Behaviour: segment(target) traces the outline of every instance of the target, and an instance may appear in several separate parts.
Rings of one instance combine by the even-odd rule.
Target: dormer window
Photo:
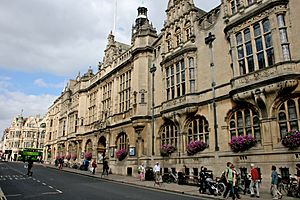
[[[186,40],[187,42],[190,38],[191,34],[191,24],[189,20],[185,25]]]
[[[176,41],[177,47],[179,47],[181,43],[181,30],[182,29],[178,28],[176,30]]]
[[[241,5],[241,4],[240,0],[231,0],[230,3],[231,13],[232,15],[236,13],[237,13],[237,12],[239,9]]]

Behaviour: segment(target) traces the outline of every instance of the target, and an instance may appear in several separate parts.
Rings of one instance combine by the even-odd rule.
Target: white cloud
[[[22,115],[26,117],[31,116],[41,115],[41,116],[45,115],[49,107],[57,97],[56,96],[44,94],[40,95],[27,95],[21,92],[11,92],[3,90],[1,90],[0,97],[0,130],[2,131],[6,128],[10,126],[12,119],[20,114],[22,109],[24,111]]]
[[[79,71],[85,71],[90,66],[96,67],[98,61],[102,60],[104,50],[109,32],[113,29],[113,23],[114,1],[110,0],[51,0],[46,1],[32,0],[1,1],[0,12],[0,68],[15,69],[22,71],[41,71],[58,75],[64,75],[71,78]],[[137,13],[137,9],[141,2],[140,0],[130,0],[122,1],[118,0],[116,31],[116,40],[123,42],[130,43],[131,27],[135,20]],[[152,1],[147,0],[144,5],[149,8],[149,18],[159,32],[165,19],[165,12],[168,1],[162,1],[160,0]],[[213,6],[218,4],[221,0],[195,0],[196,5],[207,10]]]
[[[60,88],[60,89],[64,87],[65,86],[65,82],[57,83],[56,84],[52,83],[48,83],[46,82],[42,79],[36,79],[35,81],[34,79],[34,84],[39,87],[44,88]]]

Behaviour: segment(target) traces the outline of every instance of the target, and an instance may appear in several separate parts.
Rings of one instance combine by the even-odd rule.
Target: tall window
[[[186,94],[185,72],[185,70],[184,59],[166,68],[166,72],[167,90],[167,100],[174,99],[174,98],[182,96]]]
[[[185,27],[185,29],[186,41],[189,41],[190,40],[191,32],[191,24],[190,21],[186,22]]]
[[[105,115],[101,117],[104,119],[105,119],[109,116],[107,116],[109,113],[111,109],[112,99],[112,82],[109,82],[109,83],[105,85],[102,89],[103,93],[102,96],[103,94],[102,101],[102,110],[104,114]]]
[[[120,101],[119,106],[120,112],[124,112],[128,110],[129,110],[130,106],[130,101],[131,83],[131,71],[127,71],[127,72],[121,75],[120,78]]]
[[[128,147],[128,139],[126,133],[122,132],[124,133],[120,133],[117,139],[117,145],[118,149],[123,149],[121,148],[127,149]]]
[[[283,58],[284,61],[289,61],[291,60],[290,53],[289,43],[288,38],[287,29],[285,21],[285,16],[282,14],[281,14],[277,16],[279,31],[280,35],[280,39],[282,48]]]
[[[188,143],[190,143],[192,141],[200,140],[208,144],[209,144],[209,129],[208,131],[209,126],[207,120],[203,117],[199,117],[195,119],[189,124],[188,133]]]
[[[249,27],[242,31],[237,33],[236,36],[237,49],[238,61],[240,72],[241,75],[253,72],[253,71],[265,68],[265,67],[274,65],[275,63],[274,49],[273,47],[271,29],[269,20],[265,20],[255,24],[251,27]],[[254,44],[252,41],[252,36],[254,36]],[[254,58],[256,52],[256,60]]]
[[[176,34],[176,41],[177,47],[179,47],[181,43],[182,38],[181,33],[181,29],[179,28],[177,28],[175,32]]]
[[[235,136],[244,136],[249,135],[253,136],[260,144],[261,140],[260,125],[260,121],[257,113],[249,109],[244,109],[234,112],[230,118],[229,126],[230,130],[231,138]]]
[[[239,9],[241,5],[240,0],[231,0],[230,3],[231,13],[232,15],[236,13]]]
[[[195,69],[194,62],[194,58],[190,57],[192,58],[189,58],[189,75],[190,89],[190,93],[194,93],[195,91]]]
[[[175,147],[177,147],[178,141],[178,134],[177,127],[173,124],[169,124],[164,126],[161,134],[161,144],[169,144]]]
[[[97,115],[96,117],[97,110],[96,112],[96,97],[97,91],[93,92],[89,95],[89,105],[88,110],[89,114],[88,112],[89,116],[89,123],[93,123],[96,119]]]
[[[291,99],[285,102],[280,106],[278,114],[278,121],[280,130],[281,138],[283,138],[286,136],[287,132],[294,130],[299,130],[300,128],[299,126],[300,122],[300,98],[295,98],[297,99]]]

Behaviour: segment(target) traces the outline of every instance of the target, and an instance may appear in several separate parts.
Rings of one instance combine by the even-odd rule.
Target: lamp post
[[[215,93],[215,85],[216,87],[215,78],[215,70],[213,52],[213,42],[216,38],[215,35],[210,32],[209,32],[208,36],[205,39],[205,44],[209,46],[210,52],[210,65],[211,69],[212,89],[212,96],[213,94],[212,102],[213,108],[214,126],[215,144],[215,151],[219,151],[218,140],[218,136],[217,127],[218,129],[217,120],[216,110]]]
[[[151,68],[150,66],[150,72],[152,75],[152,156],[154,156],[154,139],[155,141],[154,134],[154,80],[156,68],[157,67],[153,64]]]

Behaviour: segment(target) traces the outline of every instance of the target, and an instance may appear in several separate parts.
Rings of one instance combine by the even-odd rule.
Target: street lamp
[[[150,66],[150,72],[152,75],[152,156],[154,156],[154,80],[156,68],[157,67],[153,64],[151,68]]]
[[[210,50],[210,65],[211,69],[212,89],[212,93],[213,97],[212,102],[213,108],[214,126],[215,144],[215,151],[219,151],[218,141],[218,137],[217,128],[218,128],[217,121],[216,109],[215,94],[215,85],[216,87],[215,78],[215,70],[213,54],[213,42],[216,38],[215,35],[210,32],[209,32],[208,36],[205,39],[205,44],[209,46]]]

